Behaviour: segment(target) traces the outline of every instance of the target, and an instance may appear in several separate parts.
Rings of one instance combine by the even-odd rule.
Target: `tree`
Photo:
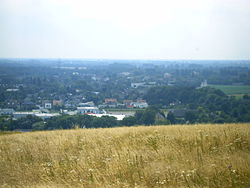
[[[41,121],[37,122],[32,124],[32,130],[44,130],[45,126],[45,122]]]
[[[25,117],[23,117],[12,122],[11,127],[12,131],[14,129],[32,129],[32,125],[37,122],[41,122],[42,120],[42,119],[36,116],[29,115]]]
[[[185,120],[189,122],[190,123],[195,123],[197,118],[197,117],[196,113],[191,111],[187,111],[185,114]]]
[[[167,118],[170,122],[171,124],[175,124],[176,123],[176,119],[173,113],[170,111],[169,113],[168,111]]]
[[[131,126],[136,124],[136,118],[133,116],[128,116],[130,117],[126,117],[121,121],[121,125]]]
[[[141,122],[142,120],[143,124],[147,125],[151,125],[155,123],[155,118],[156,114],[154,110],[146,109],[143,113],[142,117],[141,118]]]

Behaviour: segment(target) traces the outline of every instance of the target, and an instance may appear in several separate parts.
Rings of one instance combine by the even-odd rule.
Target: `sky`
[[[0,58],[75,58],[98,59],[250,59],[250,0],[0,0]]]

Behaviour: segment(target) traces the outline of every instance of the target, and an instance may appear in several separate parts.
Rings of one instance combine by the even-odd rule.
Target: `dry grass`
[[[228,124],[226,125],[206,125],[184,126],[165,126],[120,128],[77,130],[68,130],[41,132],[37,132],[0,136],[0,187],[102,187],[197,187],[250,187],[250,124]]]

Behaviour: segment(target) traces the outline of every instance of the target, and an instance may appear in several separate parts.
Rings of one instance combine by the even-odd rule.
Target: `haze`
[[[250,59],[250,0],[149,0],[48,0],[0,0],[0,23],[1,27],[0,42],[0,57],[5,58],[90,58],[101,59],[105,58],[118,59]]]

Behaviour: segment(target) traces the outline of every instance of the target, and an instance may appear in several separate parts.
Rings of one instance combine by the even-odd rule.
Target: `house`
[[[133,100],[123,100],[123,104],[128,108],[133,108],[133,104],[132,106]]]
[[[0,115],[11,115],[15,112],[14,109],[6,108],[8,109],[0,109]]]
[[[104,104],[105,106],[106,104],[106,107],[114,108],[117,107],[118,104],[117,99],[111,98],[106,98]]]
[[[95,114],[99,114],[100,112],[100,110],[96,107],[77,107],[77,113],[80,114],[89,114],[90,113]]]
[[[148,106],[147,102],[140,102],[136,101],[138,102],[133,102],[133,107],[136,108],[147,108]]]
[[[53,100],[52,102],[53,106],[62,106],[63,105],[63,101],[61,100]]]
[[[105,104],[112,104],[117,103],[117,99],[110,98],[106,98],[105,100]]]

